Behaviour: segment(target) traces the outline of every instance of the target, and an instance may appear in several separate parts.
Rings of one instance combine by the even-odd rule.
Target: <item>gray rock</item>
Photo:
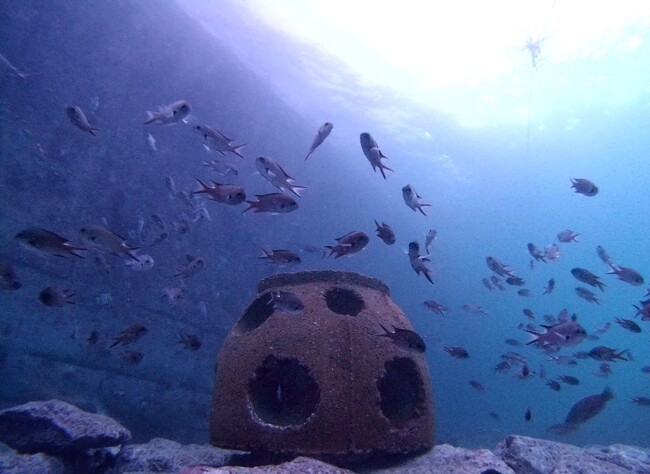
[[[202,471],[197,471],[196,474],[203,473],[208,474],[353,474],[353,471],[341,468],[313,459],[305,457],[298,457],[291,461],[277,465],[253,467],[224,467]],[[195,474],[194,472],[188,472],[184,474]]]
[[[650,474],[650,451],[626,446],[616,445],[605,448],[596,447],[582,448],[562,443],[546,440],[513,435],[500,442],[494,450],[495,454],[501,458],[518,474]]]
[[[457,448],[447,444],[436,446],[428,452],[394,467],[379,469],[371,472],[386,474],[390,473],[409,474],[437,474],[441,473],[450,474],[478,474],[485,470],[492,468],[504,474],[513,474],[513,470],[508,467],[504,462],[487,449],[469,449]]]
[[[119,445],[131,439],[130,432],[113,419],[103,415],[89,413],[67,403],[57,400],[31,402],[0,411],[0,440],[21,453],[34,453],[63,454]]]
[[[0,444],[0,473],[5,474],[32,474],[36,473],[43,474],[63,474],[65,471],[63,463],[57,459],[43,454],[30,454],[22,455],[9,448],[4,445]]]
[[[115,467],[112,472],[116,473],[131,472],[178,472],[185,468],[196,466],[219,467],[226,465],[234,454],[239,452],[225,450],[207,445],[182,445],[174,441],[160,438],[154,438],[146,444],[132,445],[126,445],[117,457]]]

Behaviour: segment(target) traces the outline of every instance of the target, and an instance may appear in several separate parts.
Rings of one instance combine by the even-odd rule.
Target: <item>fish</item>
[[[544,252],[540,251],[533,243],[528,243],[527,246],[528,250],[530,254],[535,260],[535,261],[539,261],[546,262]]]
[[[186,279],[204,269],[206,263],[204,257],[194,257],[186,253],[186,258],[187,262],[185,265],[181,265],[176,268],[176,272],[174,277],[181,277],[182,279]]]
[[[524,308],[522,311],[527,318],[531,320],[535,320],[535,318],[534,314],[532,310],[528,308]]]
[[[559,242],[564,243],[578,242],[577,237],[581,234],[574,233],[571,229],[567,229],[557,234],[557,238]]]
[[[444,316],[449,310],[446,306],[437,302],[433,300],[428,300],[423,303],[426,308],[433,312]]]
[[[599,277],[592,273],[588,270],[580,267],[576,267],[571,270],[571,274],[577,279],[582,282],[590,285],[594,287],[598,287],[602,291],[604,291],[604,284],[599,279]]]
[[[534,344],[541,348],[552,347],[567,347],[579,344],[586,338],[587,334],[586,330],[578,323],[573,321],[568,321],[559,323],[552,325],[541,325],[546,331],[542,333],[531,330],[525,330],[529,333],[536,337],[527,343],[527,345]]]
[[[175,181],[172,176],[167,176],[165,179],[166,186],[169,192],[169,198],[172,199],[179,197],[179,193],[178,193],[176,188]]]
[[[640,326],[635,322],[633,320],[616,318],[615,322],[625,329],[629,331],[634,333],[638,333],[642,332],[642,330]]]
[[[618,360],[622,360],[626,361],[631,360],[624,355],[630,351],[628,349],[619,352],[615,349],[609,348],[605,346],[596,346],[589,351],[589,357],[595,360],[600,361],[615,362]]]
[[[203,166],[207,166],[215,172],[221,175],[226,176],[238,176],[238,170],[235,166],[216,160],[211,160],[210,162],[204,161],[202,163]]]
[[[555,286],[555,281],[552,277],[548,282],[546,287],[544,289],[543,295],[549,294],[554,290]]]
[[[545,258],[551,261],[555,261],[559,259],[561,254],[560,253],[559,247],[555,244],[550,244],[546,246],[544,250],[544,254]]]
[[[215,128],[208,125],[198,125],[193,129],[203,137],[203,145],[208,151],[212,150],[217,152],[223,156],[226,156],[226,153],[231,153],[243,159],[245,157],[241,154],[241,150],[247,145],[243,144],[237,146],[233,145],[233,140],[227,137],[221,132]]]
[[[530,407],[528,407],[525,413],[524,417],[526,421],[531,421],[532,419],[532,413]]]
[[[92,125],[91,125],[81,108],[77,106],[70,106],[66,108],[66,114],[70,121],[74,125],[80,129],[89,133],[96,137],[96,133],[100,129]]]
[[[429,255],[430,251],[429,250],[430,246],[436,238],[437,236],[437,231],[434,229],[430,229],[425,238],[425,250]]]
[[[131,270],[139,272],[147,271],[152,269],[154,265],[154,259],[150,255],[146,254],[142,254],[140,255],[136,255],[136,260],[126,260],[125,263]]]
[[[521,286],[525,284],[526,282],[522,278],[515,276],[508,276],[505,280],[505,281],[508,285],[515,286]]]
[[[646,374],[650,374],[650,364],[649,366],[645,366],[641,368],[641,371]]]
[[[129,246],[126,242],[126,240],[112,231],[101,225],[90,225],[80,228],[79,233],[84,244],[93,249],[122,257],[131,259],[140,262],[135,252],[139,248]]]
[[[549,359],[558,365],[563,366],[577,366],[577,356],[561,355],[548,355]]]
[[[581,178],[571,179],[571,188],[575,189],[575,192],[586,196],[591,197],[595,196],[599,191],[598,187],[594,183],[587,179]]]
[[[388,337],[393,344],[405,350],[421,353],[426,352],[426,345],[422,338],[415,332],[411,330],[399,328],[393,326],[393,332],[386,329],[383,325],[379,324],[382,329],[383,329],[384,333],[379,335],[379,337]]]
[[[598,376],[605,377],[606,377],[613,373],[612,369],[610,364],[604,362],[602,363],[601,363],[597,371],[593,372],[593,374]]]
[[[147,142],[150,148],[154,153],[158,151],[157,148],[155,139],[151,133],[148,133],[147,136]]]
[[[491,282],[488,278],[482,278],[482,283],[486,289],[487,288],[489,291],[493,291],[494,289],[494,287]]]
[[[505,287],[502,284],[501,280],[496,275],[492,275],[490,278],[490,280],[495,287],[502,291],[505,291]]]
[[[497,421],[500,421],[500,417],[499,416],[496,412],[492,411],[487,414],[492,418]],[[495,474],[493,473],[487,473],[490,474]],[[486,473],[482,473],[480,474],[484,474]]]
[[[330,250],[329,256],[335,255],[335,258],[356,253],[362,250],[369,242],[369,237],[363,231],[353,231],[341,237],[334,239],[337,241],[337,245],[324,247]]]
[[[509,345],[514,347],[518,347],[521,346],[521,342],[519,340],[512,338],[506,338],[504,342]]]
[[[565,418],[565,423],[572,425],[579,425],[587,421],[600,413],[605,408],[608,401],[615,397],[610,387],[606,387],[602,393],[588,396],[583,398],[574,404]]]
[[[496,372],[503,373],[508,372],[511,367],[512,369],[512,364],[507,361],[501,361],[501,362],[497,364],[493,370]]]
[[[5,67],[9,70],[11,74],[22,79],[26,79],[29,75],[20,71],[17,67],[16,67],[2,54],[0,54],[0,63],[4,64]]]
[[[81,258],[85,258],[79,253],[88,249],[76,246],[66,239],[57,234],[41,228],[28,228],[16,234],[15,238],[24,248],[41,254],[48,255],[59,256],[63,257],[72,255]]]
[[[182,288],[175,287],[173,288],[164,288],[163,295],[167,300],[170,305],[173,305],[179,301],[184,297],[185,293]]]
[[[382,163],[380,159],[387,159],[387,157],[382,153],[373,137],[367,132],[360,133],[360,142],[362,150],[375,172],[378,167],[384,179],[387,179],[384,170],[394,171]]]
[[[216,181],[212,181],[214,186],[212,187],[205,185],[202,181],[195,177],[201,188],[201,189],[192,192],[192,194],[199,194],[204,193],[208,195],[208,199],[215,201],[222,204],[233,205],[237,205],[243,202],[247,198],[243,187],[236,185],[216,183]]]
[[[402,188],[402,194],[404,201],[408,207],[414,211],[419,210],[422,214],[426,216],[426,214],[422,208],[428,206],[432,204],[422,203],[418,200],[422,198],[420,197],[411,185],[407,185]]]
[[[511,268],[504,264],[494,257],[488,256],[486,259],[486,263],[489,269],[498,275],[502,277],[510,277],[515,270]]]
[[[270,252],[262,248],[263,255],[258,259],[264,259],[271,263],[283,265],[292,264],[296,264],[301,263],[301,258],[295,253],[289,250],[283,249],[275,249],[270,251]]]
[[[432,275],[432,270],[426,267],[426,262],[430,261],[428,258],[424,257],[419,254],[419,246],[418,242],[414,241],[409,243],[409,248],[408,253],[410,264],[418,276],[421,272],[429,282],[433,284]]]
[[[474,304],[463,304],[462,307],[465,311],[472,312],[472,313],[488,315],[489,314],[486,309]]]
[[[611,258],[605,249],[600,245],[596,246],[596,251],[598,256],[601,260],[604,263],[610,266],[610,267],[613,266],[613,262]]]
[[[185,334],[181,332],[179,333],[180,339],[177,343],[183,344],[185,348],[190,350],[193,352],[199,350],[202,344],[201,341],[197,335],[189,334]]]
[[[140,338],[145,335],[148,331],[146,327],[141,324],[136,323],[121,332],[117,337],[113,338],[114,342],[110,346],[111,348],[119,344],[126,345]]]
[[[67,304],[76,304],[73,300],[75,293],[69,290],[59,286],[50,286],[40,292],[38,298],[41,303],[47,306],[54,307],[61,307]]]
[[[329,135],[333,129],[333,124],[330,122],[325,122],[318,130],[316,135],[313,140],[309,150],[305,158],[305,162],[314,151],[315,151],[318,146],[320,146]]]
[[[22,287],[22,283],[19,281],[11,263],[2,261],[0,264],[0,289],[7,291],[13,291],[17,290]]]
[[[254,213],[268,212],[272,214],[287,213],[294,211],[299,207],[296,201],[289,196],[279,193],[269,193],[271,194],[256,195],[257,201],[245,201],[250,205],[241,213],[244,213],[254,208]]]
[[[395,233],[391,227],[383,222],[382,222],[381,226],[375,219],[376,229],[376,234],[384,243],[388,245],[392,245],[395,243],[396,239]]]
[[[586,300],[586,301],[598,304],[600,304],[600,302],[596,296],[595,294],[594,294],[589,290],[583,287],[576,287],[575,290],[576,294],[581,298]]]
[[[517,294],[520,296],[527,297],[531,295],[530,290],[528,289],[521,289],[517,291]]]
[[[558,375],[558,380],[566,384],[575,386],[580,384],[580,381],[576,377],[568,375],[560,375],[559,377]]]
[[[289,314],[298,314],[303,312],[305,307],[304,303],[298,295],[292,292],[283,291],[274,291],[270,292],[270,300],[268,304],[272,306],[274,310]]]
[[[181,121],[185,121],[185,118],[190,114],[192,109],[189,103],[184,100],[180,100],[166,106],[160,105],[158,111],[147,111],[147,118],[143,125],[155,123],[164,124],[170,124],[177,123]]]
[[[636,316],[641,316],[641,320],[644,321],[650,321],[650,300],[640,301],[640,307],[636,305],[632,305],[636,308],[637,311],[635,315]]]
[[[472,387],[479,391],[485,391],[485,389],[484,385],[479,382],[475,380],[470,380],[469,383]]]
[[[640,406],[650,406],[650,398],[641,396],[639,397],[633,397],[631,398],[632,402]]]
[[[642,275],[637,271],[631,268],[619,266],[615,266],[610,264],[612,271],[606,273],[609,274],[613,274],[617,276],[620,280],[634,286],[640,286],[644,284],[644,279]]]
[[[88,347],[97,345],[100,339],[100,335],[99,331],[95,330],[92,330],[87,337],[85,341],[85,345]]]
[[[128,350],[130,351],[125,351],[121,353],[120,358],[123,362],[132,365],[137,365],[143,360],[144,355],[141,351]]]
[[[294,184],[295,179],[288,175],[279,164],[269,157],[264,156],[260,156],[255,159],[255,165],[262,176],[269,182],[281,191],[288,191],[301,198],[300,192],[306,189],[306,187]]]
[[[560,391],[561,389],[561,385],[556,380],[552,380],[546,379],[546,385],[550,387],[550,389],[556,391]]]

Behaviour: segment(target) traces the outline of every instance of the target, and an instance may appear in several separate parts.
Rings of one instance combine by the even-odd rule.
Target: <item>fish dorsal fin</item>
[[[349,236],[355,232],[353,231],[350,232],[340,237],[335,239],[338,243],[339,242],[346,237]]]
[[[286,172],[282,167],[282,166],[277,163],[276,164],[277,166],[284,175],[286,179],[294,180],[292,179],[295,179],[286,173]]]
[[[223,183],[219,183],[213,180],[212,179],[212,183],[216,186],[214,187],[220,187],[225,185]]]
[[[260,199],[272,196],[279,196],[277,195],[283,196],[283,194],[281,193],[270,193],[266,194],[261,194],[263,195],[256,194],[255,196]]]

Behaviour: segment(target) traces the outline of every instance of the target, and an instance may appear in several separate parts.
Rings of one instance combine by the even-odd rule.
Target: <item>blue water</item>
[[[644,332],[634,335],[613,323],[614,317],[631,318],[649,283],[635,288],[608,275],[594,248],[601,244],[616,262],[650,276],[646,218],[650,208],[648,154],[648,90],[636,86],[649,69],[647,44],[623,60],[615,55],[535,71],[530,134],[525,120],[479,128],[465,128],[450,115],[406,99],[402,93],[362,83],[348,67],[307,45],[296,43],[263,25],[235,3],[209,14],[188,3],[186,8],[208,26],[207,31],[170,1],[154,11],[144,4],[126,1],[113,3],[53,4],[4,2],[0,22],[0,52],[29,77],[22,79],[3,69],[0,81],[0,188],[2,210],[0,256],[12,263],[24,287],[0,294],[0,376],[0,408],[35,399],[59,398],[117,417],[141,440],[158,435],[186,442],[205,442],[215,356],[231,325],[254,296],[257,281],[279,270],[258,259],[261,247],[299,250],[303,245],[326,246],[345,233],[361,229],[372,237],[367,249],[356,255],[335,260],[303,252],[300,267],[357,271],[386,281],[395,300],[425,339],[435,394],[437,442],[490,447],[510,433],[563,440],[575,444],[650,444],[650,409],[632,404],[631,396],[650,396],[650,376],[639,369],[650,364],[649,325],[637,319]],[[244,186],[249,196],[276,191],[255,172],[253,156],[271,155],[307,190],[296,213],[277,216],[241,214],[242,208],[206,203],[211,220],[194,222],[186,235],[170,227],[186,210],[178,199],[169,200],[164,177],[173,176],[178,190],[195,190],[195,176],[210,180],[211,174],[200,162],[220,157],[203,149],[191,126],[207,122],[245,146],[245,160],[227,159],[239,167],[239,176],[227,180]],[[609,320],[613,327],[599,339],[561,350],[562,355],[599,345],[631,350],[635,361],[612,363],[614,373],[606,379],[592,375],[600,363],[587,359],[575,367],[558,367],[534,347],[517,348],[536,372],[542,363],[551,377],[566,373],[578,377],[582,384],[553,393],[538,376],[523,380],[493,372],[510,336],[525,342],[529,338],[516,328],[527,306],[538,318],[566,307],[591,334]],[[75,240],[80,226],[103,223],[127,237],[141,217],[149,230],[153,213],[163,216],[171,229],[167,241],[146,250],[157,262],[151,273],[132,272],[117,258],[109,257],[110,275],[91,261],[37,256],[18,246],[12,236],[28,227],[43,227]],[[602,391],[608,385],[616,394],[603,413],[572,434],[560,437],[547,432],[581,397]],[[484,261],[491,255],[517,269],[533,296],[519,297],[515,287],[489,293],[480,281],[491,274]],[[431,256],[435,286],[413,272],[404,251],[412,239],[422,241],[431,227],[439,231]],[[178,285],[171,275],[188,253],[206,258],[206,270],[189,279],[184,300],[171,307],[162,296],[162,289]],[[136,321],[145,324],[150,332],[133,346],[145,356],[138,366],[126,365],[108,342]],[[188,124],[143,126],[147,111],[183,98],[194,107]],[[601,276],[607,286],[599,305],[588,304],[573,293],[578,283],[568,271],[579,265]],[[580,234],[578,243],[560,244],[561,259],[529,268],[528,241],[542,249],[567,227]],[[581,94],[582,78],[600,70],[616,71],[617,89],[636,87],[637,95],[630,101],[603,100],[611,91],[601,85]],[[385,180],[373,171],[358,145],[360,132],[371,132],[393,168]],[[44,308],[35,296],[54,282],[75,290],[78,303],[62,308]],[[66,105],[80,105],[100,131],[95,138],[75,128],[64,115]],[[410,183],[430,206],[426,217],[405,207],[400,190]],[[335,123],[332,134],[305,163],[304,158],[315,132],[324,120]],[[570,178],[589,178],[600,187],[599,195],[589,199],[570,190]],[[391,248],[374,236],[374,219],[390,224],[398,236]],[[201,350],[192,353],[177,343],[179,331],[201,335]],[[428,312],[422,302],[432,298],[451,308],[445,317]],[[458,345],[469,349],[469,360],[453,360],[441,347]],[[487,308],[489,316],[466,314],[460,307],[469,302]],[[318,80],[299,66],[305,56],[318,72]],[[541,291],[551,276],[557,281],[554,293],[543,297]],[[96,348],[84,341],[93,329],[101,335]],[[468,386],[470,378],[484,383],[484,394]],[[101,306],[95,298],[109,292],[113,301]],[[147,144],[148,132],[158,141],[156,153]],[[501,422],[488,417],[490,411],[498,412]],[[562,88],[555,86],[558,77],[567,78]],[[523,420],[529,406],[534,419]]]

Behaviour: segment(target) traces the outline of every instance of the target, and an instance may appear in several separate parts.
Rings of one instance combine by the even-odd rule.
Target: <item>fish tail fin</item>
[[[541,333],[537,333],[537,332],[531,330],[525,329],[524,331],[529,333],[535,336],[532,340],[526,343],[526,345],[530,345],[538,343],[540,341],[540,337]]]
[[[249,205],[243,212],[242,210],[242,214],[246,213],[248,211],[257,207],[254,201],[247,201],[245,202]],[[253,211],[256,212],[258,211]]]
[[[94,136],[96,136],[96,132],[99,131],[100,131],[100,129],[96,127],[90,126],[87,130],[88,132]]]
[[[386,174],[385,176],[384,170],[389,170],[387,171],[395,172],[392,169],[382,164],[379,168],[380,168],[381,173],[384,179],[386,179]]]
[[[418,209],[423,215],[427,216],[427,215],[422,208],[422,207],[431,206],[431,204],[420,204],[418,207]]]
[[[150,124],[156,120],[158,119],[158,114],[155,112],[147,111],[147,119],[144,123],[144,125]]]
[[[244,159],[244,157],[241,153],[242,149],[247,145],[245,144],[243,144],[236,147],[232,150],[232,152],[241,158]]]
[[[196,191],[192,191],[192,194],[205,193],[206,193],[208,188],[199,178],[195,178],[196,180],[199,184],[201,188],[202,189],[200,189]]]
[[[79,258],[85,258],[84,256],[76,252],[82,251],[86,251],[89,249],[78,247],[68,247],[67,250],[68,253]]]
[[[301,193],[308,188],[304,186],[295,185],[291,185],[290,183],[289,188],[289,190],[294,194],[299,197],[302,197]]]
[[[423,273],[424,275],[431,284],[435,284],[434,283],[431,276],[431,271],[429,270],[425,271],[423,271]]]
[[[305,157],[305,161],[307,161],[307,160],[312,153],[312,151],[309,151]]]

